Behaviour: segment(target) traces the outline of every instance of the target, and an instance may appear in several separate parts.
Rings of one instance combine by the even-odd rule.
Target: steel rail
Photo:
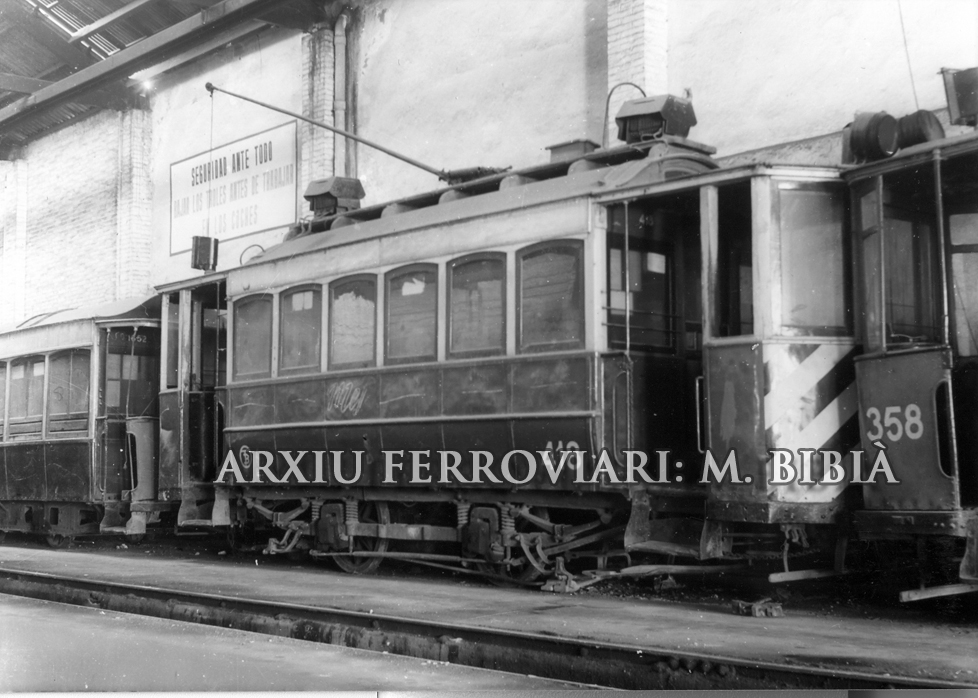
[[[832,689],[882,688],[975,688],[978,683],[895,675],[821,666],[797,665],[646,645],[622,644],[405,617],[149,586],[80,578],[6,568],[0,574],[0,593],[274,635],[479,667],[626,689],[712,689],[809,688]]]

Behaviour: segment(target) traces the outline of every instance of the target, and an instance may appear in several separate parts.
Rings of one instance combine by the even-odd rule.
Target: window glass
[[[935,254],[933,237],[930,226],[901,219],[887,217],[885,221],[884,238],[885,246],[886,308],[888,342],[935,341],[938,335],[933,268]]]
[[[169,295],[169,299],[165,330],[167,333],[166,388],[176,388],[178,384],[179,356],[179,326],[178,322],[179,312],[179,293],[173,293]]]
[[[51,356],[49,360],[49,372],[47,407],[50,431],[78,431],[87,429],[88,402],[89,396],[89,366],[90,352],[86,350],[76,350]]]
[[[578,243],[564,243],[534,249],[521,253],[519,261],[520,295],[519,301],[520,315],[520,348],[524,350],[538,348],[573,348],[583,345],[584,323],[583,302],[582,245]]]
[[[437,283],[437,270],[432,266],[414,267],[408,270],[391,272],[388,276],[387,315],[387,358],[394,360],[433,360],[436,355]]]
[[[337,281],[330,285],[329,340],[330,344],[329,368],[373,366],[375,362],[376,292],[376,279],[362,277]]]
[[[846,284],[843,235],[844,204],[842,193],[837,191],[783,188],[779,190],[782,292],[782,325],[784,333],[790,335],[846,334]]]
[[[963,214],[954,214],[949,216],[951,240],[953,245],[978,245],[978,213],[965,213]]]
[[[959,355],[972,356],[978,354],[978,253],[954,253],[952,257],[952,269],[954,296],[952,305],[954,309],[954,325]]]
[[[449,348],[451,353],[502,353],[505,349],[505,257],[495,257],[453,262],[450,268],[451,277],[450,294],[450,343]]]
[[[103,403],[104,413],[121,416],[155,415],[157,411],[159,370],[159,331],[155,328],[115,328],[107,331],[107,352],[105,358],[105,387]]]
[[[253,296],[241,300],[234,304],[234,373],[236,378],[258,378],[270,376],[271,368],[272,302],[270,296]]]
[[[13,361],[10,365],[10,379],[9,414],[11,434],[32,434],[41,432],[44,370],[44,357],[32,357]]]
[[[3,440],[5,410],[6,376],[6,364],[0,361],[0,440]]]
[[[715,285],[716,321],[714,325],[718,337],[750,335],[754,332],[752,260],[752,237],[750,183],[738,183],[718,188],[718,227],[717,280]]]
[[[306,288],[283,293],[280,297],[280,372],[301,372],[318,371],[320,364],[321,312],[321,294],[318,289]]]

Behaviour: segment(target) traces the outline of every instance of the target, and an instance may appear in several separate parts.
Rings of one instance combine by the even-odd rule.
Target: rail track
[[[356,611],[184,591],[160,587],[90,580],[39,572],[5,569],[0,575],[0,593],[241,630],[478,667],[626,689],[756,689],[791,688],[854,689],[865,688],[975,688],[976,683],[894,675],[835,666],[765,662],[715,654],[680,651],[672,649],[584,640],[538,633],[494,629]]]

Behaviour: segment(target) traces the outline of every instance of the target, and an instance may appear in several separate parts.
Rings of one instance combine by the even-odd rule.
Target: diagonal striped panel
[[[779,421],[806,396],[810,395],[829,374],[841,364],[852,351],[852,346],[833,344],[822,344],[799,364],[791,366],[791,357],[787,351],[774,350],[774,355],[766,368],[770,388],[764,399],[765,428],[769,429]]]

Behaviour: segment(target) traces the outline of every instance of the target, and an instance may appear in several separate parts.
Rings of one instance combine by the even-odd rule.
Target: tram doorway
[[[223,409],[217,396],[220,389],[226,384],[227,310],[225,282],[223,278],[164,294],[163,315],[166,325],[161,397],[161,478],[182,500],[177,524],[185,526],[210,520],[210,507],[213,500],[212,485],[219,461],[224,418]]]
[[[605,368],[615,370],[615,376],[606,375],[606,383],[612,381],[614,396],[614,445],[621,458],[621,449],[670,450],[674,462],[697,463],[702,441],[699,391],[702,373],[702,308],[699,197],[696,190],[633,201],[609,207],[607,246],[607,293],[606,320],[608,348],[612,353],[623,352],[621,360]],[[688,482],[693,482],[696,472],[682,474]]]

